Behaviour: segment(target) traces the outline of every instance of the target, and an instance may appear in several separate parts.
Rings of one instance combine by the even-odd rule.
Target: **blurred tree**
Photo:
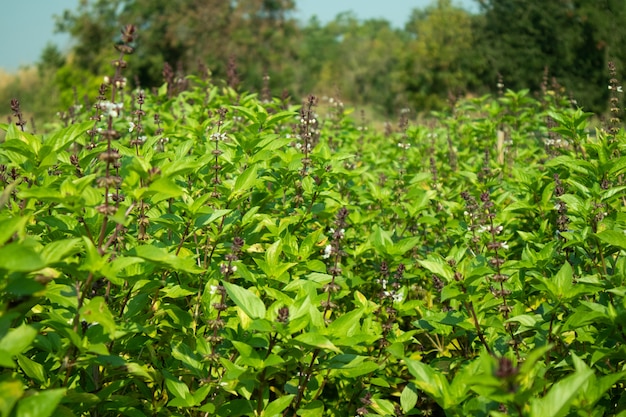
[[[507,88],[518,89],[527,87],[537,91],[541,86],[545,67],[551,75],[577,97],[579,103],[589,110],[602,111],[606,105],[606,89],[598,88],[608,85],[607,74],[607,61],[612,53],[623,56],[622,47],[626,32],[623,24],[625,16],[623,0],[557,0],[549,2],[538,0],[479,0],[484,16],[484,22],[477,37],[476,51],[487,57],[491,70],[486,72],[483,81],[495,87],[498,72],[503,76]]]
[[[343,13],[339,15],[322,30],[317,29],[319,48],[319,52],[323,58],[316,63],[319,71],[315,88],[327,95],[335,96],[353,103],[373,105],[379,112],[390,114],[400,105],[406,104],[402,92],[404,87],[399,84],[399,61],[406,38],[402,31],[392,28],[387,20],[373,19],[359,22],[353,14]],[[330,40],[330,44],[322,45],[324,39]],[[308,56],[315,56],[314,52]]]
[[[94,1],[80,0],[79,5],[76,11],[65,10],[61,16],[56,16],[56,30],[70,35],[73,40],[73,47],[74,63],[81,68],[88,70],[96,75],[110,61],[110,55],[103,51],[110,51],[111,44],[119,31],[118,14],[123,0],[98,0]]]
[[[411,38],[404,53],[404,83],[411,102],[420,109],[438,108],[444,105],[448,94],[464,94],[469,89],[476,86],[476,81],[469,63],[474,60],[472,18],[468,12],[452,4],[451,0],[437,0],[434,4],[422,10],[414,9],[405,27]]]
[[[38,69],[41,76],[45,73],[49,71],[54,71],[63,66],[66,61],[65,57],[56,45],[52,43],[48,43],[41,53],[39,60],[37,64]]]
[[[234,1],[212,0],[82,0],[76,12],[66,11],[58,21],[57,30],[69,33],[75,40],[76,65],[96,73],[101,69],[101,63],[110,61],[111,51],[110,46],[121,27],[127,23],[134,23],[139,29],[137,54],[133,59],[133,67],[142,85],[153,86],[162,83],[162,70],[165,62],[191,73],[201,62],[219,77],[225,77],[227,64],[230,57],[235,56],[242,67],[246,68],[244,84],[247,88],[260,88],[264,71],[271,70],[270,63],[281,63],[278,71],[284,70],[284,63],[288,62],[295,44],[292,39],[298,29],[294,20],[289,18],[289,13],[295,8],[293,0],[238,0]]]
[[[326,64],[340,62],[340,48],[342,36],[342,29],[334,22],[324,25],[322,25],[317,16],[313,16],[302,29],[301,41],[297,50],[297,59],[294,80],[299,90],[307,94],[312,93],[322,87],[326,89],[325,93],[331,94],[330,88],[336,88],[336,81],[329,86],[320,86],[320,78],[323,71],[326,72],[331,68]],[[331,75],[326,75],[325,78],[333,77]]]

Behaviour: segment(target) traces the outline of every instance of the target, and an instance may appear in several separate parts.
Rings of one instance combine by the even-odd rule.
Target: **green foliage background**
[[[419,113],[445,107],[451,97],[475,96],[497,91],[499,82],[514,90],[528,88],[534,93],[548,89],[561,90],[588,110],[602,115],[607,109],[608,92],[602,87],[608,85],[607,62],[616,62],[619,80],[623,75],[626,32],[622,23],[626,17],[624,1],[618,0],[560,0],[547,3],[539,0],[481,0],[478,13],[470,13],[448,0],[437,0],[424,9],[415,9],[403,28],[394,28],[385,20],[358,20],[351,14],[342,14],[324,25],[316,20],[300,23],[293,19],[292,13],[297,4],[291,0],[193,1],[92,0],[81,2],[76,10],[67,10],[57,21],[58,30],[70,34],[74,45],[68,56],[64,57],[50,45],[43,51],[39,63],[41,81],[17,93],[9,88],[0,89],[0,99],[4,103],[17,94],[24,105],[24,111],[49,121],[56,111],[78,104],[94,103],[93,83],[100,83],[109,63],[109,45],[116,39],[120,27],[131,22],[142,29],[132,69],[126,75],[132,85],[153,88],[162,84],[164,64],[169,64],[179,76],[209,71],[217,81],[221,79],[235,81],[232,62],[236,67],[238,85],[242,90],[260,92],[265,88],[277,96],[288,94],[299,100],[309,94],[336,97],[347,103],[369,109],[374,117],[396,116],[401,108],[410,108]],[[44,84],[59,107],[45,106],[35,99],[38,84]],[[73,98],[65,82],[69,74],[78,94]],[[66,75],[54,76],[60,67]]]

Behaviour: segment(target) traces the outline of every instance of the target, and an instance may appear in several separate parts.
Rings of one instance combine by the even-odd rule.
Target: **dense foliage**
[[[624,180],[626,136],[619,126],[621,87],[611,83],[613,122],[592,132],[587,128],[589,114],[573,108],[553,90],[537,101],[525,90],[461,101],[426,125],[410,125],[405,117],[383,134],[345,117],[348,112],[337,98],[327,101],[328,115],[317,114],[318,100],[312,96],[296,108],[280,98],[266,99],[197,77],[174,78],[152,93],[131,89],[124,81],[125,55],[133,50],[134,28],[126,27],[113,74],[101,87],[95,108],[75,108],[65,126],[52,126],[49,135],[29,134],[17,100],[12,102],[15,123],[0,125],[7,134],[0,149],[0,416],[322,416],[379,415],[515,416],[626,415],[624,334],[626,257]]]

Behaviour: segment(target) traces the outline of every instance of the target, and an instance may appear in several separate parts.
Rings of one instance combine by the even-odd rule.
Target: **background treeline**
[[[608,62],[613,61],[622,75],[626,61],[626,0],[478,0],[479,12],[471,13],[449,0],[436,0],[426,9],[414,9],[403,28],[395,28],[388,21],[376,19],[361,21],[351,14],[341,14],[326,25],[315,19],[302,23],[292,17],[298,2],[291,0],[83,0],[76,10],[67,11],[57,20],[58,30],[71,35],[73,47],[66,55],[51,44],[43,50],[36,68],[23,69],[15,75],[0,76],[0,101],[7,106],[11,97],[20,97],[23,109],[46,121],[59,110],[93,101],[103,76],[110,73],[111,52],[110,43],[119,36],[119,28],[128,23],[136,24],[140,30],[136,52],[130,59],[129,84],[146,88],[161,85],[168,76],[172,81],[191,73],[226,81],[240,89],[279,96],[287,95],[297,100],[311,93],[321,96],[332,96],[357,106],[368,106],[376,115],[387,116],[407,107],[419,112],[442,108],[451,97],[494,92],[499,88],[542,90],[548,89],[570,97],[586,109],[601,114],[606,110],[608,95]]]

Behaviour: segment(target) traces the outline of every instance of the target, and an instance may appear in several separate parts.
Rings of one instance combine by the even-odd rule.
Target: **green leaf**
[[[569,262],[565,262],[559,271],[552,279],[557,291],[557,295],[559,298],[568,296],[573,284],[573,271],[571,266]]]
[[[115,336],[116,326],[115,320],[106,303],[103,297],[98,296],[88,301],[80,310],[81,318],[87,322],[93,324],[100,324],[105,330],[108,335],[112,340]]]
[[[42,257],[48,265],[57,263],[68,260],[66,259],[80,252],[82,248],[82,239],[78,238],[72,239],[65,239],[51,242],[45,246],[41,253]]]
[[[592,370],[585,365],[576,355],[571,354],[577,369],[573,374],[555,383],[545,397],[531,400],[531,417],[546,417],[544,416],[558,417],[565,416],[573,402],[579,394],[580,389],[594,374]]]
[[[5,417],[9,416],[14,406],[22,395],[24,390],[22,383],[16,380],[8,380],[0,382],[0,416]]]
[[[193,291],[182,287],[179,285],[174,285],[172,286],[168,286],[163,289],[164,297],[173,298],[173,299],[185,297],[192,295],[197,293],[197,291]]]
[[[12,217],[4,218],[0,220],[0,246],[6,242],[16,233],[21,233],[24,228],[29,221],[29,217]],[[5,203],[0,202],[0,207],[4,206]],[[5,187],[5,191],[10,188],[10,185]]]
[[[399,241],[394,245],[392,250],[393,254],[397,255],[401,255],[412,249],[424,240],[422,237],[412,237],[410,238],[405,238]]]
[[[80,269],[82,270],[86,270],[93,273],[98,273],[105,268],[108,261],[108,259],[100,254],[93,241],[86,236],[83,236],[83,240],[85,252],[85,260],[83,264]]]
[[[360,320],[364,312],[364,309],[357,309],[342,315],[336,319],[328,326],[327,330],[327,334],[330,336],[335,335],[339,337],[351,336],[360,329]]]
[[[404,358],[405,362],[411,375],[415,377],[413,382],[415,386],[429,395],[441,406],[445,408],[448,404],[447,398],[449,395],[449,383],[442,375],[428,365],[419,361],[407,358]]]
[[[264,124],[265,127],[268,128],[284,120],[286,120],[294,118],[297,114],[296,112],[292,111],[282,111],[273,114],[267,118]]]
[[[339,353],[341,352],[330,340],[321,334],[312,332],[308,332],[299,335],[292,340],[294,340],[304,345],[311,347],[320,348],[320,349],[333,351]]]
[[[251,345],[241,342],[232,339],[232,345],[236,348],[240,355],[238,360],[238,364],[250,366],[259,369],[263,368],[263,360],[259,354]]]
[[[255,294],[249,290],[239,286],[223,281],[222,284],[225,288],[229,297],[245,314],[254,319],[264,318],[266,313],[266,309],[262,300]]]
[[[400,400],[401,406],[404,413],[407,413],[413,409],[417,403],[418,397],[417,390],[415,385],[411,383],[407,384],[402,392]]]
[[[71,144],[75,143],[78,138],[94,126],[94,121],[86,121],[86,122],[71,124],[70,126],[58,130],[43,142],[44,144],[50,146],[56,153],[67,148]]]
[[[194,393],[192,393],[193,398],[196,405],[201,404],[206,398],[213,388],[214,387],[210,384],[206,384],[197,389]]]
[[[65,389],[50,389],[45,391],[36,393],[20,400],[17,407],[16,417],[48,417],[52,415],[64,396],[66,391]]]
[[[183,145],[176,147],[176,153],[179,154],[180,152],[179,158],[181,159],[176,159],[169,163],[165,164],[162,168],[162,173],[163,177],[172,178],[179,175],[182,175],[196,171],[200,166],[199,162],[183,156],[188,152],[192,145],[192,141],[189,141],[184,144],[189,147],[187,149]]]
[[[195,225],[197,228],[201,228],[230,213],[233,210],[214,210],[207,214],[202,214],[195,219]]]
[[[542,317],[540,315],[536,315],[524,314],[523,315],[519,315],[511,318],[506,321],[507,323],[510,322],[517,322],[524,326],[532,328],[537,323],[537,319]]]
[[[453,281],[454,273],[451,267],[447,264],[443,258],[433,256],[429,256],[427,260],[418,260],[419,264],[431,272],[440,276],[444,278],[449,282]]]
[[[282,253],[282,243],[281,239],[279,239],[267,248],[265,255],[265,260],[269,268],[275,268],[279,264],[280,260],[280,256]]]
[[[34,327],[24,324],[20,326],[9,330],[7,334],[0,340],[0,366],[13,367],[16,365],[11,360],[12,357],[24,352],[28,350],[38,333]]]
[[[248,167],[245,171],[238,176],[235,182],[231,195],[235,197],[235,198],[245,193],[246,190],[254,186],[257,180],[257,165],[253,165]]]
[[[171,347],[172,357],[182,362],[186,368],[190,370],[199,377],[202,377],[204,370],[203,363],[201,357],[188,346],[182,342],[175,342],[177,343],[172,343]]]
[[[247,120],[253,123],[259,123],[259,113],[256,112],[252,110],[242,106],[230,106],[231,108],[232,109],[242,113]]]
[[[132,362],[127,362],[125,366],[129,374],[133,375],[142,379],[147,382],[157,382],[157,372],[151,367],[147,365],[142,365]]]
[[[165,371],[164,373],[166,386],[167,388],[176,398],[172,399],[168,404],[169,406],[178,407],[192,407],[196,405],[195,400],[189,390],[188,386],[184,383],[174,378],[172,375]]]
[[[215,415],[218,416],[222,416],[237,417],[245,415],[253,415],[253,408],[250,401],[245,399],[236,399],[222,404]]]
[[[622,232],[614,230],[606,230],[601,232],[596,235],[600,240],[604,242],[617,247],[623,250],[626,250],[626,235]]]
[[[268,404],[268,405],[263,411],[261,415],[263,417],[274,417],[281,416],[283,411],[289,406],[291,402],[295,395],[285,395]]]
[[[374,361],[371,361],[369,357],[350,354],[341,354],[335,356],[329,361],[328,366],[344,378],[356,378],[363,375],[371,373],[379,369],[380,365]]]
[[[174,181],[168,178],[162,177],[156,180],[149,185],[148,190],[155,194],[151,199],[153,204],[156,204],[158,202],[172,198],[176,198],[180,197],[185,194],[185,190],[181,187],[177,185]]]
[[[390,401],[385,399],[379,398],[373,398],[371,407],[377,412],[379,416],[392,416],[396,415],[395,404]]]
[[[27,376],[33,379],[42,384],[46,382],[46,377],[44,367],[40,363],[36,362],[21,354],[17,354],[17,360],[19,365]]]
[[[39,270],[46,266],[45,262],[33,247],[23,244],[19,242],[15,242],[0,248],[0,268],[10,272],[29,272]]]
[[[379,251],[384,254],[388,254],[393,246],[393,242],[390,233],[384,230],[376,225],[372,234],[370,237],[373,246]]]
[[[152,245],[143,245],[136,247],[129,252],[129,254],[155,263],[161,266],[173,268],[174,269],[180,271],[192,273],[200,273],[204,271],[196,265],[194,258],[183,258],[170,253],[166,250]]]

